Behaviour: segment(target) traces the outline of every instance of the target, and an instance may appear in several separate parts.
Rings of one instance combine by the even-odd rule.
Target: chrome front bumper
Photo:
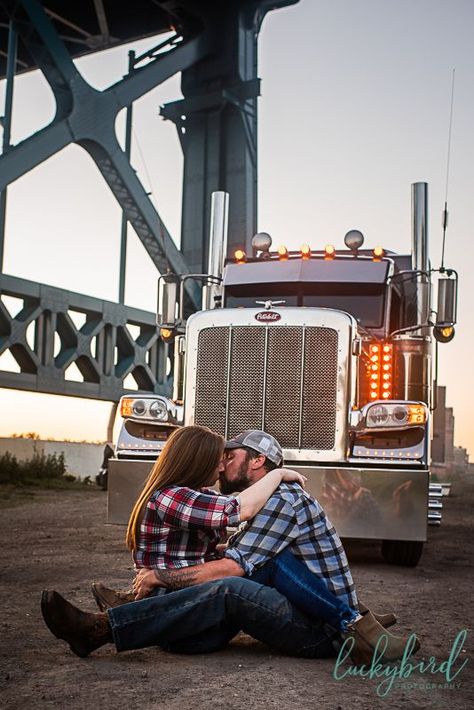
[[[429,471],[406,469],[327,468],[312,466],[291,466],[308,477],[306,490],[320,502],[341,537],[366,539],[427,540],[428,514],[431,520],[440,519],[438,498],[432,497],[435,489],[429,491]],[[114,524],[127,524],[132,508],[149,473],[154,461],[122,459],[109,459],[108,480],[108,505],[107,522]]]
[[[107,523],[127,525],[132,508],[155,461],[153,460],[135,460],[110,458],[108,464],[108,486],[107,519]]]
[[[306,490],[319,501],[341,537],[367,539],[423,541],[427,540],[429,472],[425,470],[393,468],[368,469],[362,468],[328,468],[313,466],[291,466],[308,477]]]

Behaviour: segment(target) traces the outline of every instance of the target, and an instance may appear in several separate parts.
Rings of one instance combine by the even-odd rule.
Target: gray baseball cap
[[[263,455],[279,467],[282,464],[283,458],[282,448],[277,440],[269,434],[260,430],[246,430],[232,439],[227,441],[224,448],[227,450],[240,448],[244,447],[249,448]]]

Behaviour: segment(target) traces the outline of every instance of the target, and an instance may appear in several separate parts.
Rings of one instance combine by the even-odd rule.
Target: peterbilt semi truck
[[[329,244],[316,250],[310,242],[293,251],[282,245],[273,251],[270,235],[260,232],[245,246],[228,255],[226,246],[228,194],[213,193],[208,273],[159,281],[158,327],[173,353],[174,380],[172,398],[143,393],[123,396],[119,406],[123,421],[113,457],[109,461],[108,522],[125,523],[140,488],[171,432],[183,425],[202,424],[230,439],[245,429],[263,429],[275,436],[283,447],[285,464],[307,475],[307,490],[320,501],[342,538],[380,540],[386,562],[416,566],[427,538],[427,524],[440,524],[441,491],[430,480],[430,446],[437,344],[453,338],[456,315],[457,274],[444,268],[438,275],[438,307],[432,311],[432,270],[428,257],[427,183],[412,185],[412,253],[396,254],[382,245],[363,249],[364,236],[356,229],[346,233],[343,251]],[[186,317],[184,282],[195,277],[202,285],[202,310]]]

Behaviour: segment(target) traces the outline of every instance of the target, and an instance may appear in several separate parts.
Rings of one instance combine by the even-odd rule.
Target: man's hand
[[[165,586],[162,580],[156,575],[154,570],[144,568],[139,570],[133,582],[133,591],[135,595],[135,600],[139,600],[149,596],[153,589],[160,586]]]

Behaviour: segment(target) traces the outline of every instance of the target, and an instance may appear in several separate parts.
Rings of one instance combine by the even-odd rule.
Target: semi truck
[[[173,355],[173,395],[169,398],[148,393],[126,394],[120,402],[122,425],[109,466],[108,495],[108,522],[125,523],[138,491],[169,436],[179,426],[194,424],[205,425],[228,439],[246,429],[263,429],[277,438],[283,447],[285,464],[307,475],[307,490],[320,501],[341,537],[381,541],[382,555],[388,563],[416,566],[421,555],[429,524],[440,524],[441,491],[430,480],[430,447],[438,342],[448,342],[455,335],[457,274],[449,269],[434,270],[430,265],[428,247],[428,184],[412,184],[412,252],[399,255],[381,245],[364,249],[364,236],[356,229],[346,233],[344,249],[307,243],[294,251],[283,245],[273,250],[271,236],[261,232],[232,254],[226,254],[228,194],[213,193],[208,273],[159,278],[158,328]],[[184,283],[190,277],[202,284],[202,310],[187,315]],[[438,280],[438,309],[432,310],[433,276]]]

